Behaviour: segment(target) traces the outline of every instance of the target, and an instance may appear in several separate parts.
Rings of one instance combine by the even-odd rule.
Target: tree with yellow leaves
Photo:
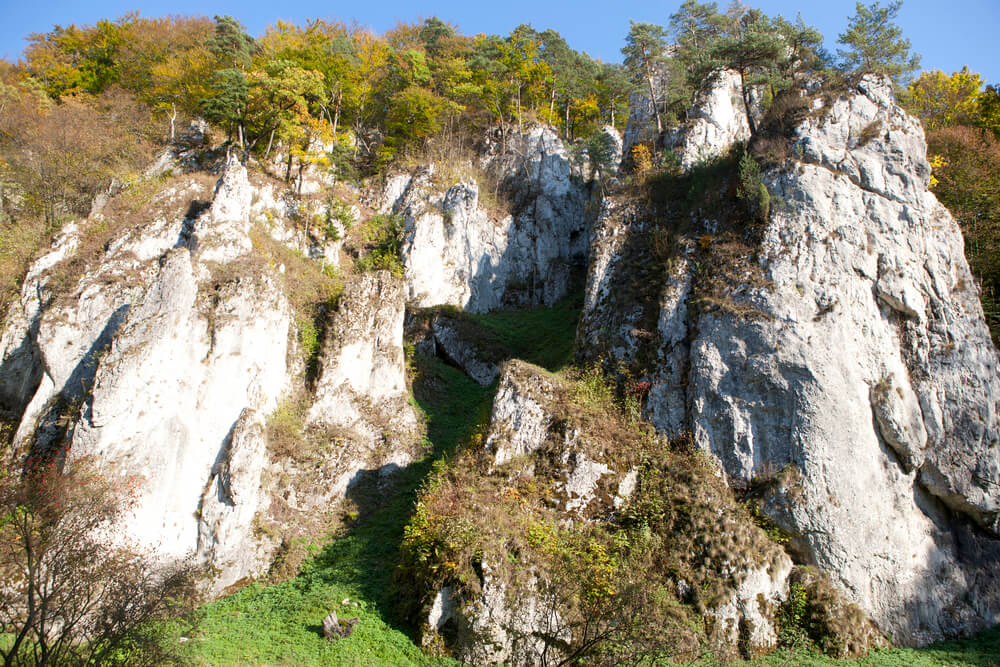
[[[969,70],[967,65],[960,70],[948,75],[939,70],[922,72],[919,77],[911,82],[908,87],[910,110],[920,118],[927,129],[934,129],[959,124],[971,124],[977,112],[977,102],[983,82],[980,75]]]

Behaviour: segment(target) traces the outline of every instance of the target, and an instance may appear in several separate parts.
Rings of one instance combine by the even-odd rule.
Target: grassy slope
[[[404,527],[409,518],[417,488],[430,469],[433,460],[453,450],[488,411],[496,387],[482,388],[438,359],[416,359],[412,367],[415,401],[426,416],[432,455],[400,472],[392,487],[357,489],[352,498],[362,512],[357,521],[310,560],[295,579],[272,586],[252,585],[220,601],[202,607],[198,622],[183,649],[197,665],[418,665],[455,663],[423,655],[412,639],[412,629],[398,615],[392,580]],[[567,365],[572,357],[576,320],[583,298],[578,294],[549,309],[527,309],[474,316],[479,323],[488,328],[519,357],[555,372]],[[877,666],[896,665],[1000,665],[1000,629],[995,629],[968,641],[943,643],[927,649],[895,649],[880,651],[856,663],[837,662],[811,653],[780,651],[751,665],[854,664]],[[321,637],[321,620],[333,608],[343,620],[357,615],[361,620],[351,637],[331,644]]]

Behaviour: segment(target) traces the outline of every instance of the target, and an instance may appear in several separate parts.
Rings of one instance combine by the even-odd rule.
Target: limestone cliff
[[[473,312],[485,312],[505,306],[554,303],[566,295],[573,266],[585,264],[587,245],[587,206],[590,190],[574,167],[562,142],[550,128],[539,126],[509,139],[504,151],[487,148],[484,171],[495,184],[494,198],[500,197],[499,209],[482,206],[482,190],[490,184],[473,180],[436,187],[434,166],[390,177],[381,198],[383,208],[405,216],[406,228],[403,250],[408,299],[416,306],[455,305]]]
[[[997,623],[1000,612],[998,517],[1000,462],[1000,372],[966,260],[958,225],[927,189],[929,174],[921,125],[895,105],[888,84],[871,77],[825,103],[818,95],[792,136],[794,158],[764,175],[774,203],[769,223],[727,263],[719,221],[702,221],[685,231],[670,231],[679,241],[651,292],[644,296],[614,288],[630,280],[634,266],[623,260],[637,238],[666,223],[630,201],[608,200],[594,230],[588,290],[579,343],[584,350],[602,349],[652,383],[644,410],[658,430],[671,437],[690,430],[698,446],[713,454],[733,487],[766,486],[764,509],[792,537],[788,549],[799,561],[818,565],[897,642],[917,644]],[[706,293],[705,284],[730,272],[736,276],[719,291]]]
[[[194,558],[212,568],[211,594],[262,574],[366,473],[389,473],[420,456],[421,423],[410,404],[403,342],[406,321],[424,326],[414,347],[461,369],[484,387],[500,382],[489,422],[472,440],[446,506],[463,531],[462,576],[421,580],[428,641],[472,662],[529,664],[570,651],[581,640],[578,610],[556,598],[567,579],[555,556],[584,552],[596,574],[584,582],[601,596],[602,543],[553,551],[551,540],[633,529],[664,548],[641,553],[670,554],[671,574],[656,582],[679,619],[677,655],[693,655],[703,638],[723,657],[767,652],[777,639],[776,616],[792,585],[807,582],[844,612],[842,654],[853,654],[883,640],[919,645],[1000,622],[1000,361],[990,340],[955,221],[928,190],[929,171],[921,127],[897,106],[886,83],[869,77],[836,95],[807,84],[786,155],[764,168],[764,215],[686,206],[696,176],[734,166],[751,136],[734,74],[722,72],[698,99],[686,122],[661,136],[650,136],[651,107],[635,104],[623,151],[640,141],[675,151],[681,171],[647,187],[593,183],[591,170],[546,126],[487,140],[465,174],[432,164],[392,175],[347,206],[315,173],[300,193],[207,149],[211,174],[166,153],[145,180],[96,205],[91,216],[68,225],[32,267],[0,333],[0,410],[17,418],[16,454],[55,458],[66,466],[88,456],[109,473],[145,479],[128,532],[164,559]],[[577,337],[578,358],[617,379],[639,408],[631,417],[584,409],[569,380],[516,361],[468,333],[457,310],[484,313],[512,306],[552,305],[573,290],[585,267],[585,296]],[[378,211],[403,218],[399,272],[351,270],[352,239]],[[676,510],[667,520],[639,502],[652,488]],[[333,283],[343,281],[343,293],[301,294],[302,282]],[[514,541],[491,533],[492,523],[524,519]],[[434,572],[459,571],[458,563],[445,560]]]
[[[252,185],[245,167],[233,160],[223,163],[214,193],[201,173],[182,174],[136,186],[153,190],[152,199],[137,213],[134,227],[115,234],[84,258],[81,249],[116,223],[100,213],[65,229],[50,252],[33,265],[18,304],[9,312],[3,332],[0,399],[5,409],[21,418],[14,445],[20,456],[58,456],[69,466],[85,456],[110,474],[144,479],[126,533],[164,559],[196,558],[216,571],[209,588],[217,592],[240,580],[265,574],[289,527],[280,517],[302,512],[304,527],[310,514],[327,512],[361,471],[408,463],[418,440],[418,421],[407,403],[402,345],[403,283],[387,273],[366,274],[349,283],[322,341],[323,361],[314,392],[300,397],[301,369],[286,281],[299,280],[264,252],[263,228],[297,249],[304,240],[285,233],[284,212],[270,184]],[[307,464],[275,451],[268,418],[288,403],[306,403],[303,427],[320,446]],[[103,214],[116,217],[120,212],[112,201]]]

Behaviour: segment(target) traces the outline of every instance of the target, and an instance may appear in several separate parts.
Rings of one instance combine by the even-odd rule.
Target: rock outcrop
[[[499,183],[494,197],[504,198],[503,210],[485,208],[481,201],[481,189],[487,184],[468,180],[443,189],[435,185],[434,167],[389,178],[381,198],[383,209],[404,215],[406,228],[403,251],[408,300],[419,307],[452,304],[472,312],[487,312],[504,306],[554,303],[566,295],[572,268],[585,262],[587,247],[587,206],[590,190],[575,173],[566,150],[552,128],[537,127],[507,140],[507,152],[488,156],[486,169]]]
[[[669,137],[667,144],[676,152],[680,160],[681,169],[686,171],[699,162],[711,159],[723,154],[732,144],[750,139],[750,128],[745,105],[742,98],[742,86],[739,74],[728,69],[715,74],[707,91],[700,94],[689,112],[687,122]]]
[[[638,487],[641,431],[620,424],[613,407],[580,402],[571,383],[516,359],[505,363],[482,453],[488,469],[476,483],[523,502],[504,512],[515,512],[512,525],[524,524],[540,531],[541,552],[551,557],[555,538],[544,530],[552,515],[564,526],[617,523],[619,513],[628,509]],[[622,576],[645,578],[642,587],[673,591],[678,599],[701,599],[704,616],[711,619],[704,638],[720,656],[756,655],[773,647],[777,640],[775,614],[787,594],[792,565],[788,556],[735,508],[723,482],[710,476],[690,498],[689,518],[663,533],[657,552],[667,562],[689,563],[677,566],[692,578],[687,582],[672,582],[653,572],[630,572]],[[482,545],[468,547],[482,554],[475,585],[447,584],[434,593],[427,620],[425,644],[443,639],[450,650],[463,661],[479,664],[540,664],[577,646],[591,629],[573,621],[579,610],[567,605],[573,583],[566,580],[554,561],[522,551],[532,545],[507,546],[527,562],[522,569],[512,565],[491,549],[497,529],[486,517],[464,514],[441,520],[472,526],[470,534],[482,533]],[[650,494],[651,479],[664,480],[671,489],[699,466],[697,456],[679,456],[646,474],[644,493]],[[634,506],[671,501],[647,495]],[[642,611],[630,608],[622,611],[624,625],[631,616]],[[545,500],[540,502],[524,495],[531,489]],[[655,527],[645,539],[660,540]],[[479,467],[465,460],[456,465]],[[530,509],[537,503],[546,509]]]
[[[750,139],[750,127],[742,94],[741,80],[738,73],[730,70],[724,70],[715,74],[704,91],[698,94],[685,122],[676,127],[665,128],[661,137],[656,131],[656,120],[647,95],[635,93],[630,97],[631,113],[624,134],[624,155],[628,156],[633,146],[640,143],[663,147],[672,150],[676,155],[682,170],[687,171],[697,163],[720,156],[735,143]],[[666,87],[666,74],[655,82],[657,94]]]
[[[771,484],[763,511],[792,536],[788,549],[801,562],[817,565],[897,643],[918,644],[983,628],[1000,620],[998,513],[1000,506],[1000,370],[963,252],[959,226],[928,190],[929,171],[921,126],[894,103],[889,84],[869,77],[825,108],[820,99],[795,131],[793,152],[802,158],[765,176],[777,205],[745,270],[745,282],[723,297],[695,294],[695,282],[726,267],[706,265],[697,247],[715,242],[711,235],[679,241],[662,277],[653,308],[630,307],[628,295],[616,290],[631,268],[620,257],[631,235],[657,224],[644,212],[621,202],[607,202],[595,229],[587,296],[580,332],[581,344],[595,345],[601,336],[613,358],[640,366],[651,385],[644,410],[660,432],[671,437],[690,430],[698,446],[712,453],[734,487]]]
[[[301,369],[297,351],[290,347],[293,314],[286,292],[286,269],[261,255],[251,236],[261,199],[242,164],[227,162],[213,192],[199,173],[173,177],[140,215],[145,220],[109,239],[104,250],[82,258],[80,249],[106,229],[100,213],[65,228],[49,253],[34,264],[3,329],[0,396],[4,410],[21,418],[14,445],[21,456],[57,456],[69,466],[86,457],[110,475],[141,480],[124,533],[165,560],[196,557],[215,571],[207,587],[212,593],[266,572],[281,542],[282,525],[268,532],[261,529],[279,509],[320,514],[329,511],[364,470],[392,470],[412,460],[419,424],[407,401],[402,344],[403,284],[385,272],[361,275],[348,286],[327,330],[315,394],[293,399],[305,404],[302,429],[331,436],[308,464],[275,456],[269,437],[269,415],[299,392]],[[103,214],[119,215],[111,199]]]

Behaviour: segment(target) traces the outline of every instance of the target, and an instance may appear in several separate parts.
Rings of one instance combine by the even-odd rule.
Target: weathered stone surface
[[[538,593],[538,579],[533,579],[513,594],[504,583],[493,575],[488,564],[484,564],[481,595],[461,607],[455,614],[456,628],[454,644],[458,658],[467,664],[488,665],[508,664],[525,665],[543,664],[540,658],[547,653],[545,635],[561,626],[555,606]],[[557,654],[559,650],[550,648],[548,653]]]
[[[671,142],[680,159],[681,168],[686,171],[699,162],[722,155],[735,143],[749,139],[750,131],[746,108],[742,98],[741,82],[738,73],[726,69],[716,75],[708,91],[700,95],[689,113],[688,119]]]
[[[566,405],[572,401],[562,380],[524,362],[513,360],[504,364],[485,445],[494,463],[485,474],[510,479],[519,475],[530,475],[539,487],[553,489],[546,502],[557,507],[562,523],[607,521],[627,502],[637,486],[638,470],[621,469],[631,453],[618,449],[633,443],[604,440],[576,419]],[[560,599],[545,595],[546,570],[536,567],[515,582],[496,575],[497,563],[483,562],[479,586],[474,594],[448,585],[437,591],[429,610],[426,643],[436,636],[444,638],[449,648],[462,660],[478,664],[538,665],[558,654],[573,641],[572,629],[561,617]],[[740,529],[734,538],[744,546],[730,550],[707,576],[737,581],[723,598],[710,604],[705,613],[715,622],[708,638],[719,655],[766,652],[776,644],[775,612],[787,595],[787,579],[792,569],[792,560],[744,518],[723,526]],[[722,553],[721,545],[705,543],[706,552]],[[711,510],[713,530],[719,517]]]
[[[436,352],[459,367],[471,378],[482,386],[487,386],[496,381],[500,373],[499,360],[489,351],[481,349],[476,340],[468,338],[468,329],[461,326],[462,322],[449,317],[439,315],[434,317],[431,323],[431,329]]]
[[[200,217],[195,227],[195,246],[200,260],[206,262],[228,262],[251,252],[253,247],[249,237],[251,204],[253,196],[253,190],[250,185],[246,168],[232,155],[226,165],[217,186],[214,198],[207,214]]]
[[[385,270],[361,275],[347,287],[329,324],[330,336],[323,349],[321,370],[316,385],[315,396],[307,417],[307,425],[336,430],[342,441],[331,473],[336,476],[332,488],[326,490],[333,498],[342,495],[361,470],[369,469],[397,468],[411,462],[418,420],[408,401],[403,347],[404,305],[404,287],[402,281]]]
[[[402,348],[403,282],[385,274],[361,275],[349,285],[329,327],[310,427],[329,433],[321,455],[307,463],[274,460],[265,424],[301,371],[289,350],[291,310],[284,292],[284,268],[252,255],[251,220],[271,222],[273,234],[282,224],[279,197],[272,191],[255,194],[244,167],[235,161],[225,166],[210,207],[203,177],[181,177],[151,199],[148,222],[111,240],[102,254],[57,295],[49,285],[58,267],[76,250],[81,229],[100,222],[99,216],[66,228],[50,252],[31,267],[20,301],[10,311],[1,337],[0,394],[3,409],[21,419],[15,443],[19,453],[44,455],[65,446],[68,466],[86,456],[110,475],[140,479],[137,499],[123,532],[165,560],[193,557],[211,567],[216,576],[204,586],[213,595],[266,571],[280,543],[280,532],[260,530],[271,519],[271,507],[320,515],[328,511],[363,470],[391,471],[413,459],[418,423],[407,399]],[[285,241],[297,248],[301,241],[290,235]]]
[[[23,414],[44,376],[38,348],[34,341],[42,316],[42,311],[46,295],[47,271],[74,253],[79,244],[79,224],[69,222],[57,236],[50,251],[37,260],[28,271],[23,285],[20,299],[9,307],[0,340],[0,409],[15,417]]]
[[[588,188],[573,171],[567,152],[552,128],[538,126],[509,140],[508,153],[488,157],[487,167],[503,181],[502,190],[513,199],[514,214],[497,214],[482,207],[479,196],[482,185],[470,180],[450,186],[443,194],[431,182],[432,169],[389,178],[382,196],[382,209],[395,211],[405,216],[406,224],[403,252],[408,300],[418,306],[455,305],[473,312],[486,312],[506,305],[553,304],[567,294],[571,264],[581,262],[586,252],[586,241]]]
[[[682,170],[686,171],[699,162],[723,155],[733,144],[750,139],[750,126],[742,94],[741,80],[737,72],[724,70],[715,74],[705,91],[699,94],[689,112],[686,121],[677,127],[665,128],[662,137],[658,135],[653,107],[646,92],[634,93],[629,97],[630,115],[623,137],[623,154],[627,157],[635,144],[643,143],[655,145],[661,144],[677,153]],[[659,96],[668,84],[668,73],[663,69],[654,79],[654,92]]]
[[[211,591],[221,592],[243,579],[264,572],[270,563],[270,558],[277,546],[263,536],[258,536],[255,522],[259,513],[268,510],[269,499],[263,489],[263,477],[270,467],[264,418],[260,412],[245,409],[234,426],[228,444],[213,467],[209,481],[202,497],[199,518],[197,552],[204,561],[213,564],[216,571],[211,584]],[[251,548],[249,536],[256,536],[260,543]]]
[[[549,405],[557,400],[557,386],[554,381],[534,371],[527,365],[517,361],[511,361],[506,364],[494,403],[491,419],[491,429],[485,444],[494,455],[494,464],[500,466],[517,457],[535,452],[546,443],[553,418]]]
[[[283,295],[267,277],[231,283],[221,290],[218,300],[202,313],[197,301],[198,285],[187,249],[168,252],[159,276],[142,298],[131,306],[100,365],[72,435],[72,458],[88,456],[115,466],[121,475],[139,475],[148,481],[128,529],[133,537],[167,556],[184,557],[197,549],[198,522],[192,518],[199,508],[209,473],[226,448],[242,413],[248,408],[265,414],[273,410],[285,385],[285,360],[289,313]]]

